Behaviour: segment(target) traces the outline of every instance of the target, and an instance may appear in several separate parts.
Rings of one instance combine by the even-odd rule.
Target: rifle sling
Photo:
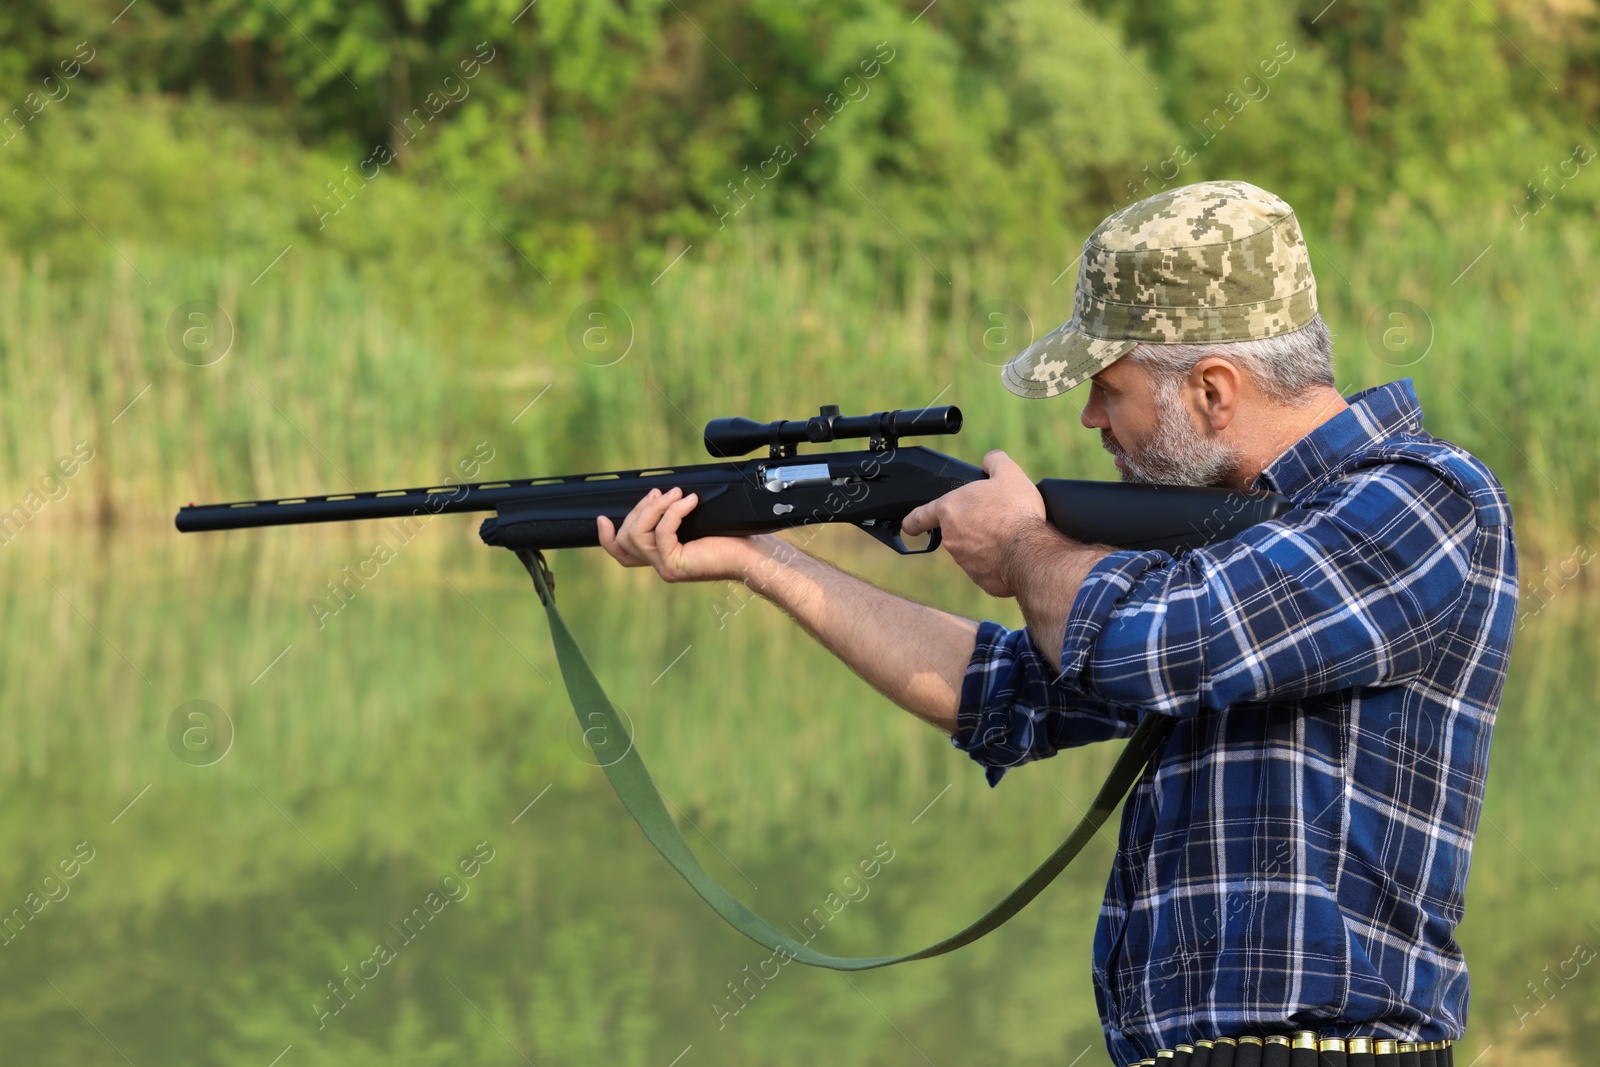
[[[930,946],[905,955],[856,958],[822,954],[795,940],[744,906],[706,873],[678,829],[630,737],[556,607],[551,589],[553,582],[541,553],[517,548],[516,553],[530,573],[548,617],[553,645],[567,691],[585,738],[620,801],[654,847],[708,905],[731,927],[764,947],[808,965],[842,971],[862,971],[940,955],[980,939],[1015,915],[1053,881],[1100,829],[1165,738],[1174,721],[1170,716],[1147,714],[1134,731],[1088,811],[1063,843],[1026,879],[970,926]]]

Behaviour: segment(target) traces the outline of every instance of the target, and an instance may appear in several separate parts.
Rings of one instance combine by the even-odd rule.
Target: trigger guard
[[[928,545],[919,549],[911,549],[906,546],[902,538],[898,522],[891,524],[881,521],[869,525],[858,523],[858,527],[901,555],[927,554],[937,550],[941,543],[941,531],[937,528],[930,530]]]

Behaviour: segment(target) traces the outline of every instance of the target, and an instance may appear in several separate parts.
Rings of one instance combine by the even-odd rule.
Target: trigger
[[[869,520],[856,524],[863,530],[901,555],[926,554],[937,550],[941,542],[941,531],[936,527],[929,532],[927,545],[918,549],[908,548],[902,539],[898,522],[883,520],[873,521]]]

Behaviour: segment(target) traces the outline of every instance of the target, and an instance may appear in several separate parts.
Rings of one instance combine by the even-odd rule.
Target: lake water
[[[1059,882],[996,935],[940,959],[851,976],[786,965],[770,980],[740,986],[771,954],[724,927],[657,856],[611,795],[573,723],[532,586],[512,555],[479,547],[471,520],[444,516],[406,543],[388,526],[185,535],[150,529],[110,538],[30,527],[0,551],[2,835],[0,909],[14,917],[0,946],[0,1060],[30,1064],[422,1065],[1099,1064],[1107,1062],[1089,976],[1091,939],[1113,844],[1104,832]],[[839,955],[917,949],[973,919],[1057,845],[1110,766],[1116,746],[1085,748],[1012,773],[996,791],[944,738],[886,703],[772,609],[727,585],[667,586],[588,552],[554,556],[561,605],[706,868],[754,909],[782,926],[826,909],[812,947]],[[1525,624],[1500,712],[1461,937],[1472,971],[1471,1023],[1457,1065],[1585,1063],[1600,1038],[1600,895],[1596,603],[1569,589]],[[815,543],[868,577],[955,610],[1017,622],[1013,608],[986,599],[944,558],[899,560],[852,531],[828,531]]]

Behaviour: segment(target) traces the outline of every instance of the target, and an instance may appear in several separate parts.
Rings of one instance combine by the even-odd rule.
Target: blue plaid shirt
[[[1056,676],[1022,631],[983,622],[965,678],[954,743],[984,765],[993,785],[1009,767],[1085,743],[1129,735],[1145,713],[1174,716],[1175,727],[1129,796],[1094,943],[1093,980],[1110,1052],[1119,1066],[1197,1038],[1310,1029],[1332,1036],[1372,1034],[1422,1042],[1463,1036],[1469,979],[1455,939],[1484,788],[1492,727],[1510,652],[1518,593],[1511,517],[1504,491],[1488,468],[1462,449],[1428,434],[1409,378],[1349,397],[1350,406],[1290,447],[1261,474],[1258,484],[1289,496],[1292,509],[1233,538],[1176,558],[1161,551],[1116,551],[1093,567],[1072,606]]]

